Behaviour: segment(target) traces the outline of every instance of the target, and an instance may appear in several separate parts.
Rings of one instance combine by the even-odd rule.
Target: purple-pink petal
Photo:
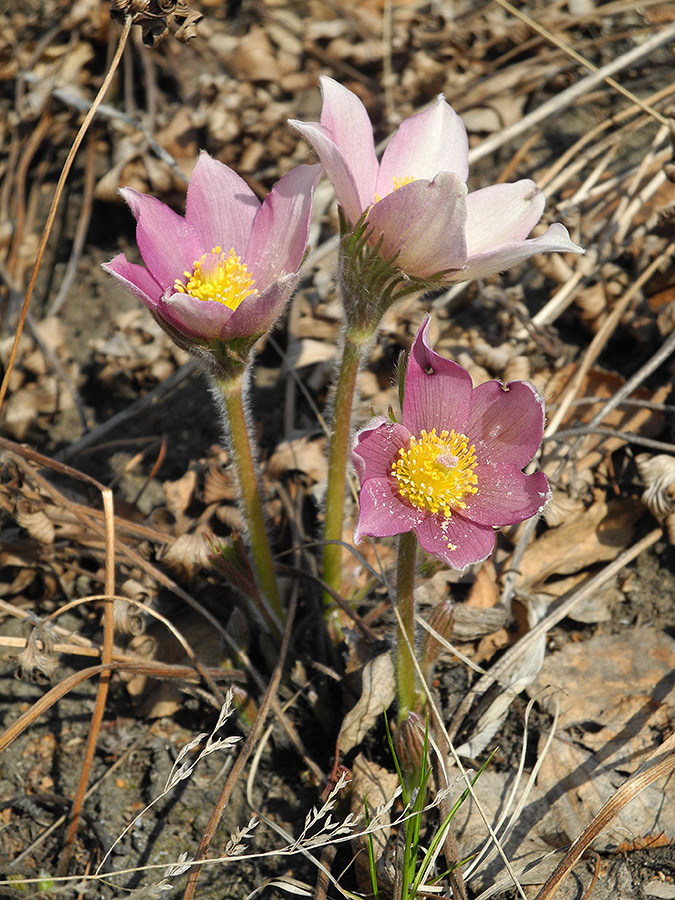
[[[492,553],[495,545],[495,536],[492,528],[468,520],[454,513],[450,518],[428,515],[415,529],[420,543],[424,550],[441,558],[451,567],[461,571],[468,566],[484,560]]]
[[[366,536],[383,537],[405,533],[415,529],[423,523],[425,515],[423,511],[403,502],[391,479],[384,477],[376,477],[367,479],[362,485],[359,496],[359,514],[354,533],[354,539],[357,544]]]
[[[372,478],[391,477],[391,466],[397,458],[399,449],[410,446],[411,432],[400,423],[383,422],[375,428],[367,426],[356,434],[352,448],[353,457],[355,461],[355,466],[362,482]]]
[[[411,176],[417,179],[433,180],[440,172],[454,173],[464,183],[468,176],[468,140],[465,127],[461,119],[440,95],[434,106],[405,120],[398,128],[384,151],[377,179],[376,192],[382,198],[394,189],[394,180]]]
[[[392,258],[398,253],[396,265],[408,274],[421,278],[429,277],[441,271],[462,269],[466,261],[465,223],[466,219],[465,197],[467,188],[461,179],[450,173],[441,173],[432,181],[421,180],[410,183],[392,192],[373,205],[368,216],[368,223],[372,228],[372,242],[382,236],[381,255],[385,258]]]
[[[194,263],[204,252],[194,231],[184,218],[176,213],[156,198],[129,188],[122,188],[120,193],[128,204],[137,221],[136,236],[137,243],[141,256],[152,276],[161,286],[163,290],[173,287],[176,278],[182,278],[184,270],[192,270]]]
[[[473,390],[466,434],[475,446],[479,462],[483,464],[506,464],[522,469],[529,463],[539,449],[542,440],[545,417],[544,403],[534,387],[528,382],[510,382],[505,389],[499,381],[489,381]]]
[[[297,284],[299,277],[298,273],[293,272],[287,275],[277,278],[260,295],[251,295],[245,298],[229,318],[225,320],[223,328],[220,334],[221,339],[226,340],[244,336],[258,335],[270,329],[282,312]]]
[[[246,264],[255,279],[257,289],[262,292],[274,279],[297,271],[302,260],[308,240],[314,190],[321,176],[321,167],[303,165],[295,168],[280,179],[266,197],[255,218],[245,254]]]
[[[102,264],[102,268],[114,277],[129,290],[135,294],[149,309],[156,310],[162,289],[145,267],[128,261],[122,252],[106,263]]]
[[[157,312],[170,324],[186,335],[206,341],[211,341],[220,338],[228,320],[233,316],[233,311],[222,303],[216,301],[195,299],[188,294],[180,292],[167,293],[157,305]]]
[[[419,330],[412,346],[408,362],[403,409],[403,422],[412,434],[419,435],[423,429],[429,432],[435,427],[438,433],[444,429],[465,433],[471,407],[472,383],[470,375],[464,368],[434,352],[428,342],[430,320],[428,317]]]
[[[539,513],[550,499],[550,492],[546,476],[540,471],[527,476],[516,466],[502,464],[492,465],[479,465],[473,470],[477,478],[478,491],[467,500],[467,506],[462,512],[462,516],[481,525],[499,527],[520,522]]]
[[[586,253],[583,249],[572,242],[566,229],[562,224],[556,223],[551,225],[546,233],[539,237],[523,241],[516,241],[503,244],[483,253],[468,257],[466,269],[462,272],[461,279],[453,276],[448,280],[468,280],[487,277],[510,268],[517,264],[526,260],[539,253],[546,252],[559,252]]]
[[[245,181],[227,166],[214,159],[206,152],[201,152],[188,185],[186,204],[186,221],[193,229],[199,240],[200,254],[192,262],[219,245],[226,254],[233,248],[238,256],[244,255],[255,217],[260,207],[260,202]]]
[[[470,258],[505,243],[524,240],[540,219],[545,205],[545,196],[532,180],[522,180],[515,183],[493,185],[471,193],[467,196],[467,219],[466,230],[467,252]]]

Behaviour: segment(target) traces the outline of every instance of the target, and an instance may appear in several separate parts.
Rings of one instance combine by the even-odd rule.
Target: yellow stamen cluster
[[[185,293],[198,300],[219,302],[235,311],[243,300],[252,295],[258,294],[253,277],[246,266],[235,253],[234,248],[226,255],[220,246],[216,246],[208,254],[204,254],[194,265],[193,272],[185,271],[184,276],[187,280],[186,285],[178,278],[174,284],[175,290]]]
[[[477,492],[477,477],[473,471],[477,461],[474,445],[469,446],[467,437],[463,434],[445,430],[438,435],[435,428],[430,432],[422,430],[420,438],[412,436],[409,448],[400,448],[399,457],[391,466],[401,497],[414,506],[434,514],[442,512],[445,518],[450,518],[453,511],[464,509],[467,505],[463,498]]]
[[[392,191],[388,192],[390,193],[414,181],[414,176],[408,175],[407,176],[395,177],[393,179],[393,186]],[[379,194],[375,194],[375,202],[379,202],[382,198]]]

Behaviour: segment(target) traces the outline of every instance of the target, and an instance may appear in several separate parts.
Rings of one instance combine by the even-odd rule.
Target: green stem
[[[351,429],[352,406],[358,372],[369,338],[355,340],[347,334],[344,341],[342,357],[335,390],[335,397],[331,427],[327,485],[325,501],[324,540],[329,541],[340,541],[342,537],[346,475]],[[323,549],[323,580],[336,592],[340,592],[342,580],[342,547],[337,544],[326,544]],[[324,607],[326,618],[332,618],[336,612],[335,602],[326,591],[324,595]]]
[[[400,535],[397,568],[397,588],[396,603],[400,618],[397,625],[396,670],[398,709],[398,720],[401,724],[414,709],[418,698],[417,677],[413,657],[408,646],[408,641],[414,652],[415,644],[415,605],[414,592],[416,569],[416,560],[418,540],[414,531]]]
[[[251,447],[243,399],[246,374],[242,373],[227,380],[214,375],[214,381],[220,391],[229,428],[230,445],[237,474],[242,505],[247,528],[254,570],[264,607],[261,611],[276,633],[280,634],[280,624],[284,619],[278,586],[274,572],[274,563],[268,538],[259,490],[257,472]]]

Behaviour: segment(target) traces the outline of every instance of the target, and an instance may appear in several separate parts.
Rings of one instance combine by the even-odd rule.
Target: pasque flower
[[[276,320],[297,283],[297,273],[307,245],[313,192],[321,173],[321,166],[299,166],[280,179],[262,203],[235,172],[203,152],[199,157],[188,186],[185,217],[179,215],[157,199],[127,187],[120,191],[137,220],[136,239],[145,266],[130,262],[121,253],[102,267],[138,296],[160,323],[178,340],[189,346],[243,338],[254,338],[267,331]]]
[[[405,274],[423,279],[442,272],[444,281],[450,282],[485,277],[508,268],[540,252],[584,252],[569,239],[568,231],[560,224],[553,224],[543,236],[525,240],[540,219],[546,202],[543,194],[531,180],[492,186],[467,194],[468,160],[468,141],[464,123],[440,95],[432,108],[404,120],[388,144],[379,164],[376,157],[372,129],[366,109],[357,96],[329,77],[321,77],[323,105],[320,123],[290,120],[314,148],[334,188],[339,204],[353,226],[366,211],[372,244],[381,239],[380,254],[385,258],[396,257],[396,264]]]
[[[423,548],[459,570],[488,556],[495,546],[494,528],[519,522],[540,512],[550,497],[547,479],[541,471],[526,476],[522,470],[531,460],[541,445],[544,422],[544,405],[531,383],[514,381],[505,386],[494,380],[473,388],[470,375],[463,367],[436,354],[428,344],[428,318],[417,333],[408,361],[401,423],[393,423],[380,416],[356,434],[353,446],[353,461],[361,482],[355,540],[360,541],[365,534],[376,537],[415,532]]]

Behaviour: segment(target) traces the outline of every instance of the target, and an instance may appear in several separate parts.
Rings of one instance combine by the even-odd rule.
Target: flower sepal
[[[344,307],[347,332],[355,343],[361,343],[360,338],[367,340],[374,334],[385,312],[395,303],[404,297],[417,292],[424,293],[442,284],[445,272],[436,273],[426,278],[410,276],[398,266],[398,252],[387,258],[382,252],[383,237],[372,243],[373,228],[368,219],[368,211],[364,213],[353,227],[340,207],[340,263],[339,267],[340,291]]]

